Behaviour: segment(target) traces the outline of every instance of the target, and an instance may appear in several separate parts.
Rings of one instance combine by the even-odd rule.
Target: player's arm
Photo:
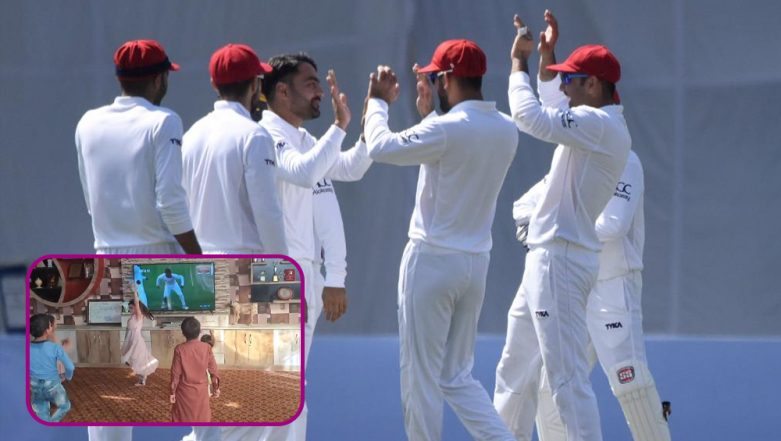
[[[275,166],[272,137],[263,130],[250,138],[243,154],[244,170],[244,177],[254,221],[265,253],[272,253],[287,254],[288,251],[284,226],[284,216],[278,196],[276,180],[277,167]]]
[[[191,222],[187,205],[185,191],[182,185],[182,159],[181,152],[182,124],[178,116],[172,114],[165,118],[154,134],[155,171],[156,181],[155,187],[156,205],[165,224],[187,254],[201,254],[201,250],[194,232]]]
[[[372,160],[368,153],[368,149],[365,142],[359,139],[351,149],[340,153],[336,162],[327,173],[325,177],[332,180],[348,182],[361,180],[372,164]]]
[[[327,320],[336,321],[346,312],[348,303],[347,293],[345,288],[346,268],[346,243],[343,223],[337,197],[335,192],[320,192],[313,195],[313,210],[315,230],[318,242],[315,250],[322,250],[326,272],[323,294],[323,311]]]
[[[160,274],[157,278],[156,281],[156,285],[157,287],[161,287],[161,282],[165,281],[164,280],[165,275],[164,274]]]
[[[601,243],[622,238],[627,235],[632,225],[634,217],[644,193],[644,177],[641,163],[633,159],[630,153],[630,158],[611,198],[603,211],[598,218],[595,226],[597,235]]]
[[[441,158],[446,148],[446,134],[435,118],[427,118],[419,124],[401,132],[395,133],[390,130],[388,124],[388,107],[398,96],[398,85],[395,74],[388,66],[379,66],[377,72],[371,74],[369,84],[368,99],[366,107],[364,133],[370,157],[375,161],[397,165],[416,165],[435,162]]]
[[[88,214],[92,214],[91,210],[89,193],[88,186],[85,169],[84,160],[82,152],[79,130],[79,127],[77,126],[75,137],[75,141],[77,150],[78,166],[80,180],[82,187]]]
[[[546,176],[533,186],[517,200],[513,203],[513,218],[518,226],[529,223],[532,213],[537,205],[538,202],[544,193],[547,183],[547,176]]]
[[[285,142],[283,134],[277,132],[276,134],[270,129],[275,140],[275,148],[280,178],[299,186],[310,188],[318,181],[322,179],[338,158],[344,138],[346,134],[345,130],[351,119],[351,112],[347,103],[347,98],[339,89],[334,71],[329,69],[327,76],[335,118],[334,123],[320,139],[314,142],[314,147],[305,153],[301,153],[294,149]]]
[[[536,97],[530,84],[528,59],[535,45],[530,33],[524,30],[525,26],[517,14],[514,18],[514,25],[518,31],[511,52],[512,68],[509,83],[508,93],[512,117],[517,126],[521,131],[541,140],[555,144],[561,144],[571,147],[595,151],[601,151],[600,141],[604,132],[603,111],[586,106],[580,106],[570,109],[563,109],[542,106]]]
[[[178,281],[180,286],[183,287],[184,287],[185,283],[185,279],[182,275],[176,274],[174,274],[175,279]]]
[[[548,70],[547,66],[556,64],[555,48],[558,38],[558,24],[556,19],[550,10],[545,10],[544,19],[547,24],[546,30],[540,33],[540,41],[538,45],[539,60],[538,85],[538,92],[542,106],[547,107],[562,109],[568,108],[569,99],[560,89],[561,81],[557,72]]]

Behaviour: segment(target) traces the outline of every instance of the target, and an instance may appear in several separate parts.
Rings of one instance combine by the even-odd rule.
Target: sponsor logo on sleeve
[[[181,139],[175,138],[171,138],[170,141],[171,143],[180,147],[182,146],[182,142]]]
[[[632,382],[635,378],[635,370],[633,366],[625,366],[627,367],[620,368],[617,372],[617,376],[620,384],[624,384]]]
[[[265,159],[264,161],[266,165],[270,165],[275,167],[276,165],[275,161],[271,159]]]
[[[286,145],[287,144],[283,141],[279,141],[276,145],[276,149],[279,149],[277,150],[284,148]]]
[[[631,195],[630,190],[633,185],[623,182],[619,181],[617,185],[614,193],[614,197],[625,199],[627,201],[631,201]]]
[[[623,328],[623,326],[621,322],[616,322],[612,323],[609,323],[605,324],[606,329],[609,330],[614,329],[618,329]]]
[[[547,310],[539,310],[534,312],[537,318],[545,318],[549,317],[549,314]]]
[[[400,134],[401,139],[404,144],[408,144],[414,141],[418,141],[420,140],[420,136],[418,134],[411,130],[406,130]]]
[[[578,127],[578,125],[575,121],[574,117],[571,112],[572,111],[564,111],[560,113],[560,115],[561,123],[564,128],[567,128]]]

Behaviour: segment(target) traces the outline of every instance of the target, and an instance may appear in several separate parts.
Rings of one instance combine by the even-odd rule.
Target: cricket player
[[[170,296],[172,291],[176,293],[180,299],[180,303],[185,310],[189,309],[186,304],[183,293],[181,289],[185,285],[185,281],[184,277],[178,274],[172,273],[171,269],[166,268],[163,273],[158,276],[156,280],[156,286],[164,289],[161,309],[172,310]]]
[[[277,173],[273,142],[269,133],[251,119],[250,110],[260,87],[260,77],[271,72],[271,66],[262,62],[251,47],[241,44],[229,44],[214,52],[209,64],[212,86],[220,97],[214,104],[214,110],[195,123],[184,135],[183,152],[183,168],[184,182],[194,226],[205,253],[238,254],[259,254],[264,253],[287,254],[287,248],[282,211],[276,188]]]
[[[88,211],[91,215],[97,254],[178,254],[183,251],[188,254],[200,254],[201,250],[192,226],[181,181],[181,153],[182,125],[178,114],[160,105],[167,91],[168,71],[178,71],[180,66],[171,62],[159,42],[152,40],[135,40],[124,43],[114,54],[114,61],[121,92],[113,104],[89,111],[84,115],[77,126],[75,138],[78,155],[79,171]],[[132,441],[132,426],[89,426],[88,431],[89,441]]]
[[[497,369],[494,405],[517,438],[529,441],[533,428],[541,362],[569,441],[596,441],[602,439],[597,403],[589,379],[590,367],[587,354],[589,336],[586,324],[586,306],[588,297],[597,279],[601,243],[595,229],[597,218],[609,201],[624,168],[631,146],[631,139],[614,88],[620,77],[620,64],[605,46],[589,45],[578,48],[562,64],[555,64],[554,48],[558,35],[558,25],[552,13],[546,10],[545,17],[548,27],[540,36],[539,102],[530,86],[528,59],[535,45],[530,34],[518,15],[514,18],[517,34],[511,51],[512,69],[509,86],[509,100],[514,121],[520,130],[541,140],[557,144],[543,193],[530,218],[527,243],[528,247],[523,278],[508,315],[507,339]]]
[[[517,148],[518,134],[510,117],[499,112],[494,102],[484,101],[481,87],[487,64],[484,52],[472,40],[446,40],[435,49],[430,65],[413,68],[417,75],[417,109],[423,120],[419,124],[398,133],[392,133],[388,126],[388,106],[399,96],[396,76],[390,68],[381,65],[370,77],[364,133],[371,158],[377,162],[420,167],[415,206],[410,222],[409,237],[400,266],[398,313],[401,353],[401,390],[405,428],[409,440],[435,441],[441,439],[444,397],[475,440],[515,440],[500,419],[483,387],[471,375],[478,319],[483,301],[492,240],[491,231],[498,195]],[[433,88],[438,94],[442,116],[434,112]]]
[[[328,179],[359,180],[371,164],[366,147],[360,143],[348,151],[341,153],[341,147],[351,115],[346,98],[339,90],[333,70],[329,72],[327,78],[329,84],[335,117],[335,122],[319,140],[302,127],[303,122],[319,117],[323,91],[319,81],[315,60],[304,54],[286,54],[270,58],[269,63],[274,71],[265,75],[262,84],[269,108],[263,112],[260,124],[273,136],[277,157],[278,188],[284,217],[285,233],[288,240],[288,255],[298,262],[304,272],[306,305],[305,346],[305,359],[307,361],[317,319],[323,307],[321,276],[315,271],[316,256],[320,255],[320,246],[315,237],[315,213],[314,194]],[[296,420],[287,426],[273,427],[223,427],[219,435],[209,428],[197,427],[182,441],[245,441],[306,440],[307,404]],[[340,282],[336,270],[333,276],[341,285],[342,290],[327,294],[326,316],[339,318],[346,308],[346,293],[343,289],[343,277]]]
[[[642,165],[637,155],[631,150],[626,165],[612,197],[596,221],[596,233],[603,247],[599,255],[599,271],[597,283],[589,296],[587,304],[587,324],[592,345],[589,352],[590,363],[598,359],[621,406],[635,441],[670,441],[668,425],[663,415],[661,402],[647,362],[642,327],[641,288],[642,259],[644,240],[644,182]],[[537,410],[536,422],[539,441],[567,441],[566,432],[559,416],[548,383],[543,380]],[[514,204],[513,216],[520,230],[529,222],[533,210],[544,188],[544,183],[535,186]]]
[[[179,66],[171,62],[160,44],[153,40],[137,40],[124,43],[114,55],[117,76],[122,93],[112,104],[88,111],[79,121],[75,134],[80,176],[88,211],[91,215],[95,249],[98,254],[165,254],[180,253],[182,249],[188,254],[200,254],[201,250],[192,227],[181,179],[181,152],[182,124],[178,114],[159,105],[167,92],[168,72],[179,70]]]

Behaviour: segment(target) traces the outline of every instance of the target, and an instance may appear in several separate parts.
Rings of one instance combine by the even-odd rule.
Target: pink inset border
[[[41,424],[48,426],[193,426],[284,426],[290,424],[298,418],[303,410],[305,403],[305,337],[305,320],[309,320],[306,302],[306,284],[304,272],[299,263],[290,256],[279,254],[259,254],[255,255],[237,254],[203,254],[199,255],[163,254],[47,254],[36,259],[27,267],[25,286],[25,312],[28,316],[25,325],[26,334],[25,338],[26,366],[25,378],[26,384],[26,404],[27,410],[34,420]],[[186,260],[191,259],[232,259],[277,258],[284,259],[292,263],[298,270],[301,281],[301,292],[300,345],[300,399],[298,409],[290,419],[280,422],[185,422],[181,423],[143,422],[50,422],[41,420],[35,413],[31,406],[30,387],[30,326],[29,322],[30,300],[30,289],[29,282],[32,270],[40,262],[45,259],[150,259],[161,258]]]

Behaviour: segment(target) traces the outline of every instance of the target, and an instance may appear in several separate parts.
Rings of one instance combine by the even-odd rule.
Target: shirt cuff
[[[345,286],[346,272],[336,272],[332,271],[332,272],[326,274],[324,285],[325,287],[344,288]]]

